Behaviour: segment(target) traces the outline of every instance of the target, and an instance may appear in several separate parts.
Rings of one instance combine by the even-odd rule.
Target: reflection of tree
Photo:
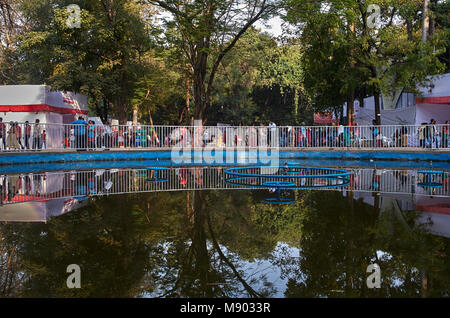
[[[281,206],[262,204],[261,200],[267,196],[267,190],[202,191],[121,195],[94,199],[88,206],[64,215],[50,219],[47,224],[0,224],[0,292],[2,296],[63,297],[133,297],[137,296],[170,297],[253,297],[274,295],[275,287],[261,271],[250,269],[252,262],[265,260],[279,267],[284,278],[288,279],[285,295],[290,297],[345,296],[363,297],[374,296],[441,296],[448,288],[450,279],[448,239],[425,234],[423,229],[415,224],[416,214],[390,209],[384,197],[380,199],[382,213],[360,200],[354,200],[349,191],[345,199],[340,192],[324,191],[288,191],[284,194],[295,198],[295,204]],[[366,266],[376,261],[382,269],[382,290],[369,290],[366,286]],[[82,286],[80,290],[66,288],[66,266],[74,263],[80,265],[82,272]],[[291,257],[293,251],[282,248],[299,248],[299,257]]]
[[[238,258],[231,253],[223,251],[216,238],[215,230],[212,225],[216,220],[211,218],[208,194],[212,193],[202,191],[193,192],[191,210],[188,214],[191,225],[187,228],[189,232],[185,234],[190,240],[191,244],[186,244],[186,241],[178,242],[176,246],[183,246],[185,250],[177,249],[171,254],[178,259],[179,267],[175,282],[171,284],[170,282],[164,279],[160,281],[160,286],[172,286],[162,294],[166,297],[171,296],[206,297],[229,297],[242,295],[241,289],[238,284],[242,285],[248,296],[257,297],[261,295],[252,288],[238,268],[240,262]],[[189,194],[186,198],[190,199]]]
[[[26,278],[22,271],[22,267],[20,263],[20,259],[18,252],[17,242],[8,241],[13,231],[9,230],[4,231],[0,231],[0,298],[9,297],[16,297],[19,295],[20,287],[23,282]]]
[[[276,261],[288,279],[286,297],[395,297],[416,296],[420,294],[422,289],[422,273],[424,268],[428,273],[431,267],[440,272],[435,274],[439,278],[434,280],[436,289],[430,292],[428,283],[428,295],[442,295],[444,285],[450,283],[449,266],[442,262],[448,261],[448,239],[427,235],[423,228],[413,225],[417,215],[409,213],[406,220],[401,220],[392,213],[381,214],[359,200],[351,200],[351,193],[347,193],[348,200],[343,199],[341,194],[336,192],[315,192],[307,205],[311,208],[303,210],[306,215],[302,230],[303,235],[298,246],[300,250],[299,258],[280,257]],[[374,262],[381,266],[382,289],[368,289],[366,285],[366,266]]]
[[[0,226],[0,233],[9,235],[2,240],[0,247],[14,253],[17,266],[16,272],[23,271],[25,279],[21,282],[17,277],[13,292],[10,288],[3,292],[10,296],[45,297],[130,297],[146,295],[172,297],[210,297],[257,296],[265,293],[251,288],[254,281],[262,281],[258,276],[248,282],[239,254],[227,250],[227,242],[220,240],[225,236],[217,231],[216,206],[210,203],[219,198],[232,203],[231,192],[219,194],[207,191],[196,192],[147,194],[104,197],[91,200],[90,205],[67,214],[50,219],[47,224],[8,224]],[[82,289],[67,289],[66,284],[67,275],[66,270],[68,264],[79,264],[82,272]],[[231,205],[225,204],[219,212],[223,217]],[[247,192],[237,196],[247,198]],[[231,228],[240,228],[236,222]],[[5,271],[0,271],[0,277],[4,277]],[[241,199],[245,203],[249,203],[248,199]],[[233,218],[238,223],[240,218]]]

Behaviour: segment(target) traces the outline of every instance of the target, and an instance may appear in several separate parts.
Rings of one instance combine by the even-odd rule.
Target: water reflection
[[[0,218],[8,223],[0,224],[0,296],[43,297],[355,297],[389,297],[448,296],[450,281],[450,214],[448,197],[441,187],[432,195],[417,185],[421,177],[416,171],[355,169],[350,184],[340,190],[289,190],[287,195],[296,202],[289,205],[273,205],[261,203],[270,190],[247,188],[240,190],[224,181],[222,168],[178,168],[160,172],[167,182],[145,182],[153,177],[148,170],[138,169],[75,171],[17,176],[4,176],[2,184],[8,192],[10,183],[17,192],[0,207]],[[47,212],[40,215],[46,223],[19,222],[16,209],[22,205],[38,205]],[[382,289],[369,289],[366,285],[366,267],[375,261],[382,269]],[[78,290],[65,288],[68,264],[80,264],[82,271],[82,288]],[[26,177],[41,182],[26,189],[17,186],[19,177],[23,182]],[[26,202],[20,202],[20,198],[32,198]],[[67,213],[72,208],[77,211]]]
[[[136,168],[118,169],[103,169],[31,173],[0,175],[0,205],[16,203],[74,197],[78,199],[91,196],[132,193],[189,190],[201,190],[246,189],[260,185],[272,178],[231,178],[225,174],[223,167],[176,167],[157,171],[153,168],[149,169]],[[417,170],[372,169],[364,168],[346,168],[351,174],[343,179],[318,177],[310,178],[283,179],[284,181],[297,183],[295,187],[305,189],[336,190],[344,191],[349,190],[359,192],[424,195],[438,197],[450,197],[448,171],[441,171],[432,177]]]

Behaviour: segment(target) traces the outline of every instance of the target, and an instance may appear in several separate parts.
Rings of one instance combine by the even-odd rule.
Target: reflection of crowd
[[[47,178],[45,173],[43,174],[12,175],[0,175],[0,204],[12,202],[24,202],[32,200],[45,198],[45,194],[46,184]]]
[[[450,124],[448,120],[446,121],[444,125],[437,127],[435,119],[431,119],[429,123],[422,123],[418,130],[419,139],[419,143],[420,147],[425,148],[449,148],[449,128]]]
[[[164,182],[146,182],[150,176],[151,171],[144,169],[100,169],[88,171],[77,171],[49,173],[36,173],[17,175],[0,175],[0,204],[45,200],[53,198],[70,197],[84,197],[109,193],[123,193],[144,192],[158,189],[165,190],[215,188],[227,188],[223,167],[178,167],[171,170],[161,171]],[[360,191],[412,193],[419,193],[426,194],[432,190],[433,194],[448,195],[450,180],[447,173],[431,175],[405,170],[359,169],[355,169],[352,173],[349,183],[345,188],[349,190]],[[299,186],[313,186],[338,184],[325,178],[301,178],[292,182],[300,182]],[[286,173],[309,174],[320,172],[295,170],[288,166],[281,169]],[[256,178],[250,178],[247,183],[260,186],[260,180]],[[440,187],[422,187],[420,183],[433,183],[438,183]],[[248,168],[247,173],[262,173],[258,168]]]

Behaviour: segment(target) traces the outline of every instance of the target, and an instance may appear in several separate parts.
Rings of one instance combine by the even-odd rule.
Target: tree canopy
[[[449,71],[449,45],[448,2],[430,1],[426,11],[422,0],[407,1],[397,0],[368,2],[359,0],[345,1],[261,0],[256,1],[236,0],[181,1],[177,0],[0,0],[0,81],[4,84],[49,84],[53,90],[68,90],[88,95],[90,112],[104,119],[112,118],[159,124],[191,124],[191,119],[200,119],[211,124],[224,121],[236,124],[250,124],[274,120],[281,124],[312,123],[312,113],[332,109],[339,113],[347,102],[350,117],[354,100],[372,96],[388,95],[403,90],[414,92],[418,84],[426,84],[429,76]],[[282,18],[286,27],[282,35],[276,36],[259,29],[265,23],[272,23]],[[72,4],[79,7],[79,24],[72,25],[74,12],[69,9]]]

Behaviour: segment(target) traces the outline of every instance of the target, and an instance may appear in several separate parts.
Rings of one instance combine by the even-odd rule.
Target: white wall
[[[46,85],[7,85],[5,86],[0,86],[0,105],[24,105],[45,104],[46,90]]]
[[[12,121],[16,122],[16,121],[20,123],[28,120],[30,123],[34,123],[36,119],[39,119],[41,123],[45,123],[47,119],[46,113],[40,112],[41,113],[31,112],[0,112],[0,117],[3,118],[3,122],[6,123]]]

